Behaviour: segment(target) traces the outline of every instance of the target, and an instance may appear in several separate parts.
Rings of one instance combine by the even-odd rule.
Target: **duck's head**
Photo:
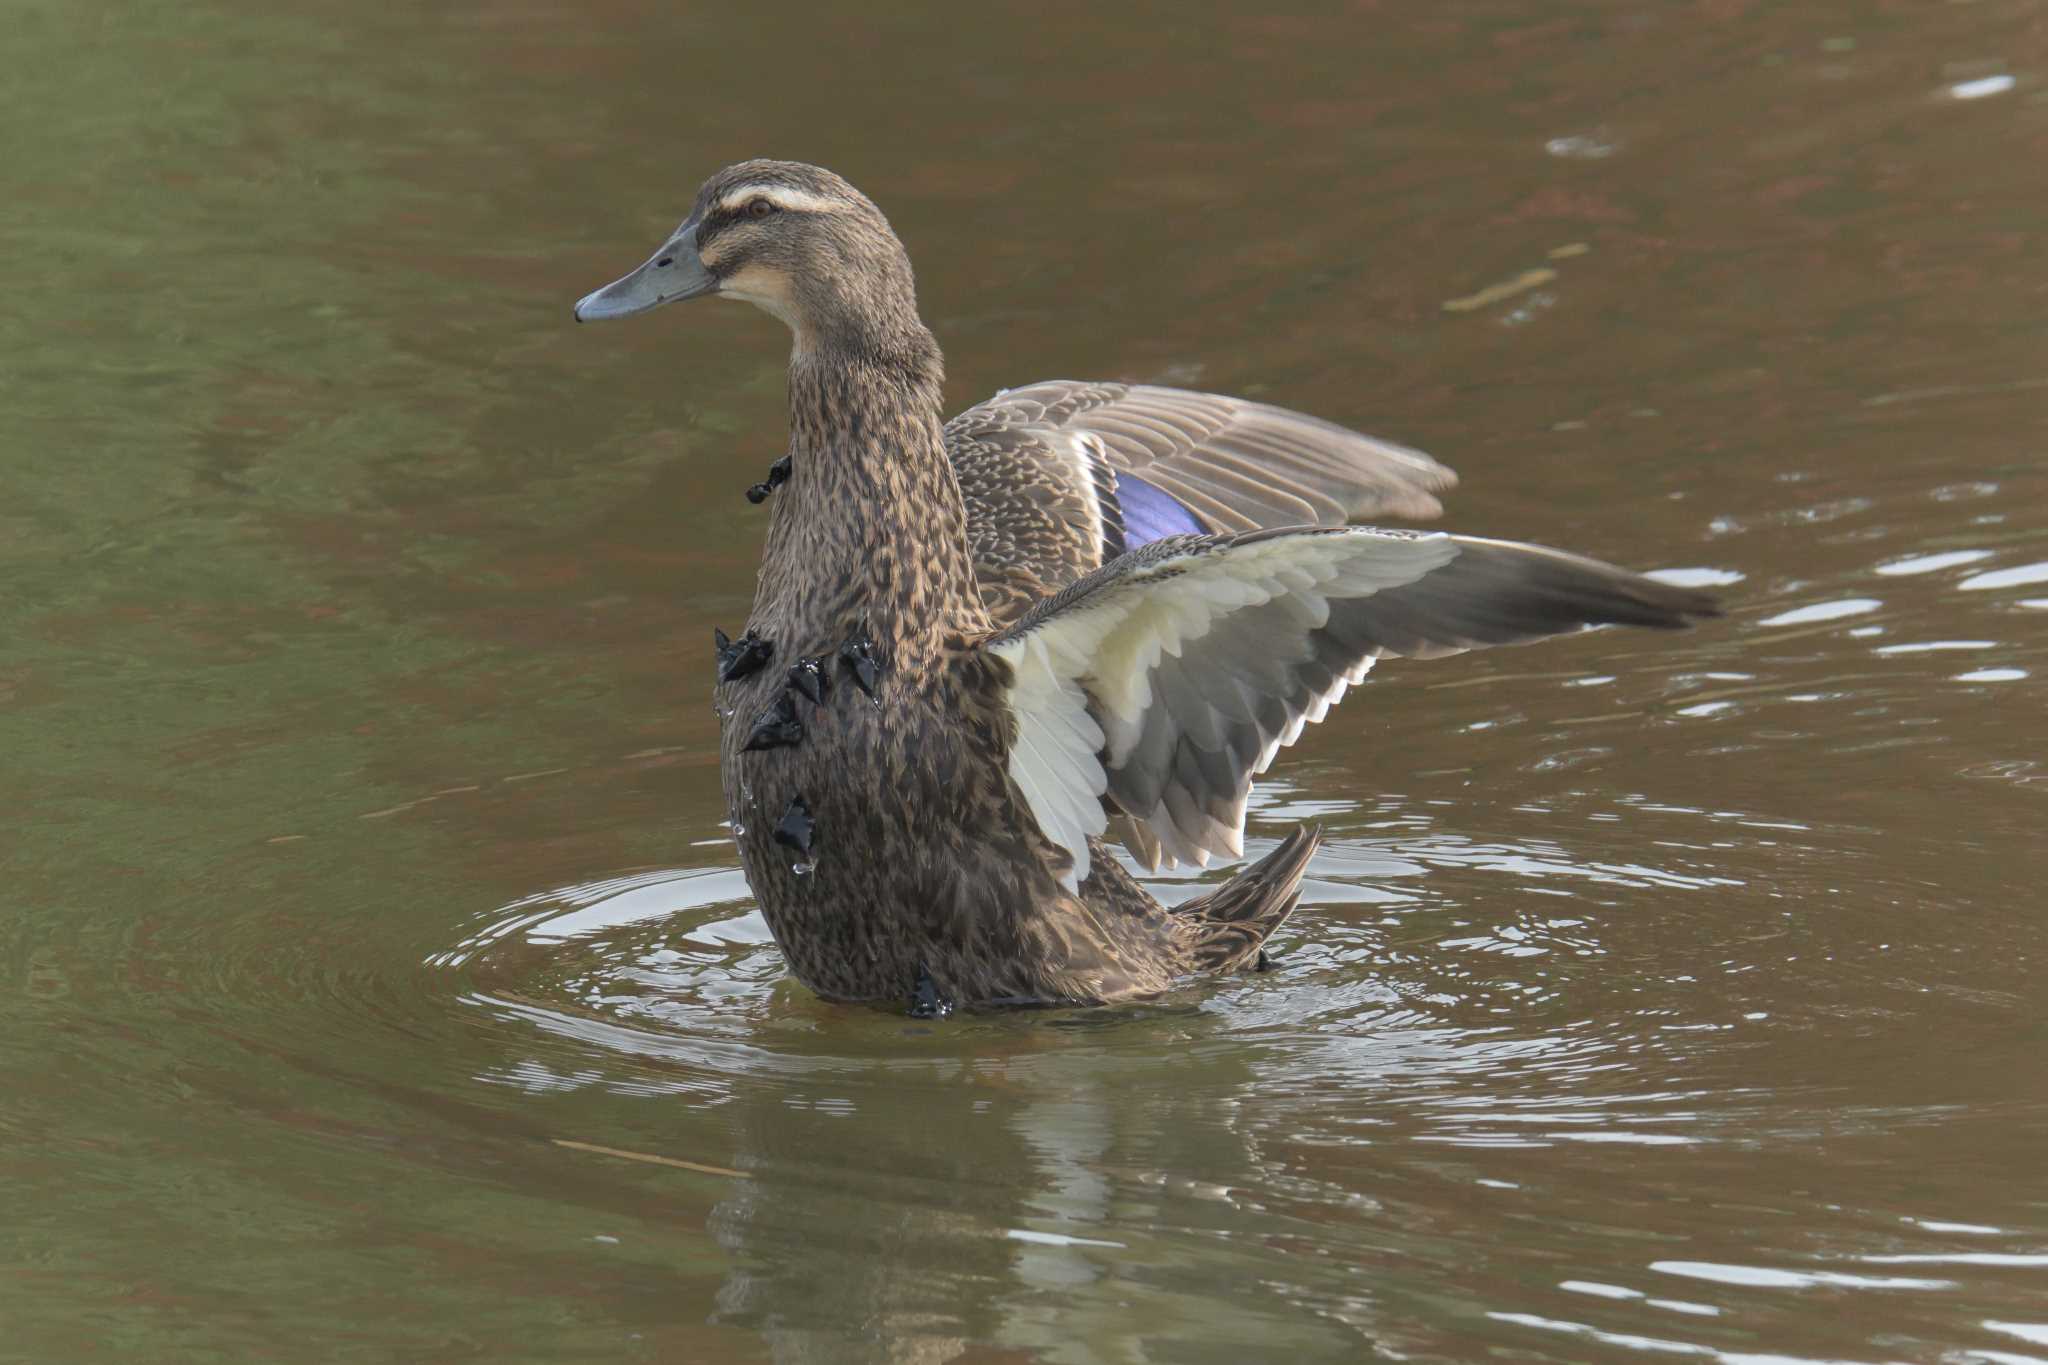
[[[578,322],[626,317],[678,300],[715,295],[751,302],[789,324],[801,349],[820,336],[857,338],[917,324],[913,279],[907,256],[880,209],[846,181],[829,170],[797,162],[750,160],[721,169],[702,185],[689,216],[641,267],[578,301],[574,311]]]

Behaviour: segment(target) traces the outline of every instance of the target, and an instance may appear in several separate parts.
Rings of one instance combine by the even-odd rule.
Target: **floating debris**
[[[770,466],[767,479],[748,488],[745,495],[750,503],[758,505],[763,502],[777,489],[789,480],[792,470],[791,456],[786,455]]]
[[[772,643],[759,637],[750,629],[736,641],[730,640],[723,631],[715,628],[714,635],[717,657],[717,677],[719,682],[728,682],[747,677],[760,670],[772,658],[773,648]]]
[[[791,746],[800,743],[804,736],[804,728],[797,714],[791,694],[785,690],[756,720],[742,748],[742,752],[746,752]]]
[[[772,835],[773,840],[808,857],[812,849],[815,833],[815,825],[809,806],[801,794],[795,796],[774,829]]]
[[[1559,276],[1556,270],[1546,267],[1526,271],[1512,279],[1487,287],[1467,296],[1446,301],[1441,305],[1444,311],[1457,312],[1473,311],[1529,291],[1556,280]]]
[[[910,1017],[920,1019],[944,1018],[952,1013],[954,1008],[953,1002],[942,994],[924,966],[920,964],[917,979],[912,992],[908,1013]]]
[[[872,643],[864,633],[849,638],[839,649],[838,658],[864,692],[872,698],[880,667],[875,657]]]
[[[616,1148],[574,1140],[551,1138],[551,1142],[558,1147],[627,1160],[659,1165],[706,1174],[736,1178],[751,1178],[748,1172],[736,1169],[656,1154]]]
[[[1545,142],[1545,152],[1553,157],[1569,160],[1597,160],[1612,157],[1619,149],[1619,140],[1606,129],[1594,129],[1583,133],[1554,137]]]
[[[814,704],[820,704],[829,687],[830,677],[822,657],[806,657],[791,666],[788,672],[789,686]]]

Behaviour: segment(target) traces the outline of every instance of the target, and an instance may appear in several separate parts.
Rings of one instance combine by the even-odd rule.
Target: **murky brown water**
[[[5,117],[0,690],[0,1066],[0,1359],[32,1361],[882,1360],[1083,1362],[1402,1359],[2016,1362],[2048,1357],[2047,458],[2048,6],[1984,3],[1331,5],[1284,19],[1204,6],[797,9],[534,2],[390,10],[298,1],[113,9],[31,2],[12,10]],[[1164,380],[1279,400],[1430,449],[1465,474],[1449,523],[1725,582],[1731,619],[1678,639],[1619,633],[1380,672],[1261,787],[1260,845],[1311,813],[1332,831],[1276,971],[1122,1012],[912,1023],[819,1004],[785,981],[723,837],[708,689],[710,626],[744,619],[762,516],[738,495],[782,446],[780,328],[730,305],[577,330],[568,303],[637,260],[711,168],[751,153],[824,161],[875,195],[910,243],[959,402],[1056,374]]]

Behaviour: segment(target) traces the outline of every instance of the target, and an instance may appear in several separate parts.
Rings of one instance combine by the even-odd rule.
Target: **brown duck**
[[[753,611],[739,639],[718,639],[723,783],[744,871],[792,971],[831,1000],[907,1002],[922,1015],[952,1008],[1108,1002],[1155,994],[1186,974],[1251,968],[1293,906],[1318,834],[1307,826],[1213,892],[1169,912],[1104,847],[1113,830],[1148,864],[1240,855],[1249,782],[1384,656],[1428,657],[1614,623],[1671,628],[1716,612],[1712,599],[1585,558],[1525,544],[1343,524],[1356,515],[1432,516],[1454,476],[1430,458],[1280,408],[1156,387],[1054,382],[1013,390],[942,424],[942,354],[918,315],[910,261],[880,210],[839,176],[814,166],[758,159],[725,168],[704,184],[687,219],[642,267],[577,304],[579,321],[619,317],[712,294],[753,302],[790,326],[790,453],[749,496],[775,491]]]

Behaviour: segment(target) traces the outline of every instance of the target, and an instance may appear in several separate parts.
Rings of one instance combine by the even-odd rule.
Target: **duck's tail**
[[[1257,965],[1263,944],[1295,908],[1300,892],[1300,881],[1320,841],[1320,828],[1303,824],[1274,850],[1210,894],[1187,903],[1176,911],[1187,923],[1196,971],[1223,972]]]

